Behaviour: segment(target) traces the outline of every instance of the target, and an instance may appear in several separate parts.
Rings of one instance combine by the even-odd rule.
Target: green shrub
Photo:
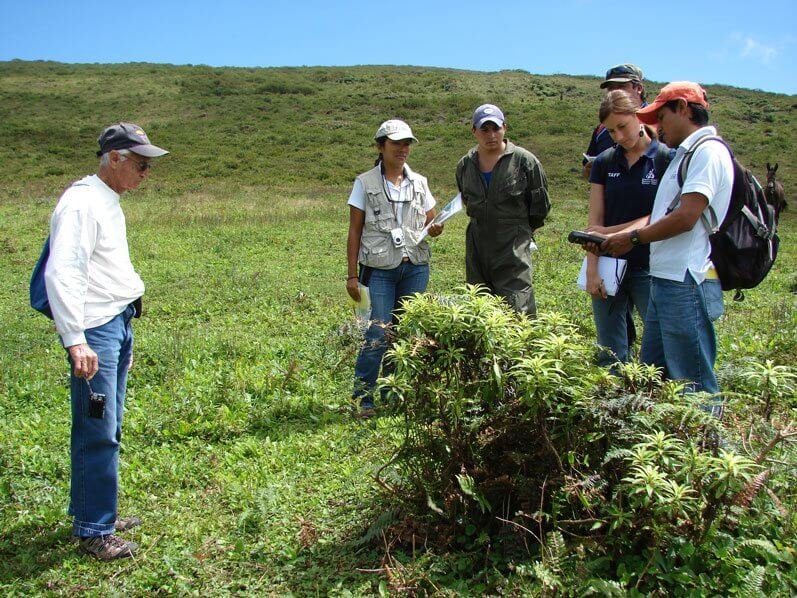
[[[499,542],[509,527],[531,533],[540,544],[537,560],[524,572],[535,593],[575,587],[595,591],[614,583],[643,592],[703,591],[726,593],[750,586],[781,590],[797,580],[790,570],[795,551],[783,548],[792,534],[783,515],[775,516],[777,500],[762,492],[773,469],[733,448],[733,431],[701,409],[702,395],[683,395],[683,384],[662,380],[657,369],[637,363],[621,364],[617,378],[590,364],[593,348],[563,315],[546,313],[533,320],[515,314],[501,301],[477,287],[462,287],[460,295],[444,298],[420,294],[408,303],[396,331],[396,343],[387,356],[395,371],[381,381],[402,424],[402,442],[378,475],[381,485],[404,506],[405,515],[434,529],[439,542],[473,548]],[[768,364],[758,385],[766,394],[792,387],[789,369]]]

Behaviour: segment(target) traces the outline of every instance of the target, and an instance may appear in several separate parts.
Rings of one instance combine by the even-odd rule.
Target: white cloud
[[[767,45],[757,41],[750,36],[739,34],[734,34],[733,38],[738,47],[739,57],[758,61],[763,64],[768,65],[778,56],[778,50],[773,46]]]

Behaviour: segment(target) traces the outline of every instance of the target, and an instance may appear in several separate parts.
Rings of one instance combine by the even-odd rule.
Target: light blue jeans
[[[360,280],[369,287],[371,303],[371,322],[365,334],[364,341],[356,362],[353,398],[360,401],[361,408],[372,408],[374,404],[373,390],[380,371],[383,357],[388,347],[386,333],[389,325],[397,321],[396,316],[402,300],[416,293],[425,292],[429,278],[429,264],[416,265],[406,260],[395,268],[386,270],[372,268],[364,269],[360,276]]]
[[[130,307],[103,325],[85,331],[87,344],[98,355],[99,371],[89,382],[92,392],[106,395],[103,419],[89,417],[89,386],[85,379],[75,377],[70,362],[72,419],[71,440],[71,486],[69,514],[73,516],[73,535],[81,537],[104,535],[113,533],[117,512],[118,478],[118,461],[128,369],[133,347],[133,334],[130,321],[135,311]]]
[[[630,357],[630,351],[628,335],[627,314],[630,305],[635,307],[644,321],[646,316],[650,293],[650,277],[647,270],[638,270],[628,273],[616,295],[601,299],[592,298],[593,315],[596,327],[598,344],[602,347],[598,356],[598,364],[605,368],[616,362],[627,362]]]
[[[719,388],[714,371],[717,350],[713,322],[723,314],[724,308],[721,286],[719,280],[707,280],[698,285],[687,270],[683,282],[651,277],[650,301],[645,322],[640,360],[663,368],[668,379],[687,381],[687,392],[706,392],[718,396]],[[721,397],[717,396],[714,402],[705,408],[714,415],[721,416]]]

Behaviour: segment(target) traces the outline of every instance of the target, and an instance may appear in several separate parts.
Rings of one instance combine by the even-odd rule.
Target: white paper
[[[354,308],[355,317],[359,323],[366,323],[370,320],[371,312],[370,292],[368,287],[359,282],[360,301],[356,302],[352,301]]]
[[[598,256],[598,272],[608,295],[613,296],[616,294],[625,274],[627,266],[627,260],[605,256]],[[587,257],[585,257],[577,280],[578,287],[582,290],[586,290]]]
[[[434,224],[442,223],[463,210],[463,206],[461,194],[459,192],[427,225],[419,235],[418,242],[422,241],[428,234],[429,227]]]

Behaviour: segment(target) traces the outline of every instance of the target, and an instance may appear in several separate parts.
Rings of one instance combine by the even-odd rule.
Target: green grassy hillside
[[[473,144],[469,116],[480,102],[498,103],[507,114],[510,138],[538,155],[548,175],[554,212],[536,240],[535,285],[539,309],[565,312],[587,335],[594,335],[588,299],[574,284],[582,254],[565,240],[567,232],[586,223],[587,184],[580,178],[580,159],[596,123],[600,78],[532,75],[521,71],[490,73],[409,67],[374,67],[245,69],[150,65],[74,65],[18,61],[0,63],[0,588],[7,594],[98,592],[104,594],[373,594],[385,578],[384,560],[416,587],[454,592],[496,591],[495,571],[472,571],[468,562],[430,551],[415,559],[356,541],[381,511],[372,475],[394,446],[396,430],[387,417],[363,426],[349,418],[348,399],[356,342],[347,324],[352,317],[345,296],[346,201],[354,176],[374,164],[373,133],[383,119],[405,118],[421,142],[413,148],[410,164],[427,176],[439,201],[453,197],[455,161]],[[97,168],[96,139],[104,125],[121,120],[137,122],[172,155],[158,161],[144,186],[123,198],[132,259],[146,284],[145,317],[136,323],[136,366],[131,376],[122,463],[123,509],[140,514],[147,524],[132,536],[145,548],[137,561],[109,566],[81,559],[69,543],[67,522],[69,410],[65,359],[50,323],[27,306],[28,277],[46,234],[49,216],[63,187]],[[720,371],[731,371],[746,359],[793,365],[797,356],[795,200],[790,199],[797,170],[796,97],[709,85],[712,119],[743,161],[761,178],[767,161],[777,162],[791,208],[781,220],[782,253],[770,277],[742,303],[726,302],[726,314],[718,325]],[[447,292],[464,279],[464,218],[458,217],[433,244],[431,291]],[[648,83],[649,99],[662,84]]]
[[[0,63],[0,108],[2,143],[0,182],[9,196],[29,192],[33,179],[55,191],[78,171],[93,168],[93,145],[99,130],[109,122],[126,119],[139,123],[174,154],[159,177],[163,195],[175,196],[218,184],[291,187],[345,186],[370,162],[372,134],[381,121],[393,117],[408,120],[422,142],[416,152],[431,180],[443,191],[451,191],[453,163],[471,144],[469,117],[475,105],[488,101],[501,105],[507,115],[511,137],[537,154],[547,169],[555,195],[562,199],[583,192],[573,175],[595,122],[600,95],[598,77],[536,76],[518,70],[492,73],[406,67],[299,68],[244,69],[148,65],[74,65],[16,62]],[[795,97],[712,85],[707,89],[713,106],[712,118],[746,164],[763,176],[765,161],[780,161],[783,179],[792,179],[795,144]],[[662,84],[648,82],[648,95],[651,99]]]

